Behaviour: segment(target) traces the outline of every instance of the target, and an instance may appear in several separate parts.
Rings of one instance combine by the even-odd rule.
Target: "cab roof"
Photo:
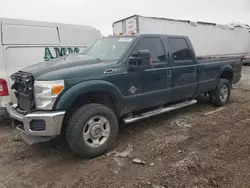
[[[137,37],[135,38],[140,37],[162,37],[177,38],[187,38],[187,36],[181,35],[175,35],[159,34],[145,34],[147,33],[143,34],[138,33],[136,34],[130,34],[132,35],[127,34],[123,35],[124,34],[118,35],[114,35],[106,37],[106,38],[111,37],[109,38],[116,37]]]

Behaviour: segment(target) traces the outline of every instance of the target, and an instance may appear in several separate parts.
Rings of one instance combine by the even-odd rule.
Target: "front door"
[[[183,99],[190,97],[193,97],[197,90],[198,84],[197,71],[197,67],[196,62],[194,58],[191,54],[190,48],[185,38],[179,38],[173,37],[175,38],[170,38],[168,39],[171,52],[172,52],[172,58],[171,75],[172,73],[171,80],[171,89],[172,87],[171,101],[175,101]]]
[[[142,38],[138,43],[133,53],[137,53],[139,49],[140,50],[146,50],[150,51],[152,62],[151,68],[141,71],[140,72],[140,80],[142,88],[142,91],[140,97],[140,108],[142,109],[159,105],[168,102],[170,99],[170,85],[168,85],[167,77],[168,69],[167,65],[166,54],[161,39],[157,37],[148,37],[146,38]]]

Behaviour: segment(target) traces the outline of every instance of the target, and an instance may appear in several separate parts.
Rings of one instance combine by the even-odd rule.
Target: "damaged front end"
[[[43,142],[47,141],[61,134],[61,130],[62,122],[64,117],[65,111],[53,111],[37,110],[35,103],[35,91],[34,87],[35,81],[33,76],[29,73],[19,71],[19,72],[12,74],[11,78],[14,82],[11,89],[15,90],[15,95],[17,99],[17,104],[12,105],[10,109],[10,114],[16,127],[21,133],[22,138],[26,143],[31,144]]]
[[[31,73],[21,72],[19,70],[19,72],[12,74],[10,78],[14,81],[14,83],[11,88],[15,90],[15,92],[14,92],[17,99],[17,109],[20,113],[25,115],[26,114],[30,113],[35,110],[34,93],[34,79]]]

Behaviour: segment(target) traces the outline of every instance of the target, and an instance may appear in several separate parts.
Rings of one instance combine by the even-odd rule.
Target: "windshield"
[[[125,51],[130,45],[132,43],[133,39],[132,37],[115,37],[113,38],[104,38],[99,40],[90,47],[85,53],[85,54],[90,56],[95,57],[101,60],[105,60],[114,61],[119,60]]]

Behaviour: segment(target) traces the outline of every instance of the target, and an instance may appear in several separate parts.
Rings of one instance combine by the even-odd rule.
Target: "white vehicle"
[[[135,15],[124,19],[117,21],[113,23],[113,34],[117,34],[117,35],[121,33],[126,34],[136,33],[145,34],[159,34],[180,35],[184,35],[189,37],[194,47],[197,56],[209,56],[240,55],[244,55],[250,52],[250,34],[248,29],[239,25],[222,25],[213,23],[199,22],[195,22],[187,20],[178,20],[163,18],[147,17]]]
[[[11,103],[14,103],[14,93],[11,92],[11,82],[10,75],[15,72],[31,65],[44,61],[48,61],[52,59],[72,53],[80,53],[96,40],[102,37],[100,31],[92,27],[88,26],[73,25],[67,24],[32,21],[12,19],[0,18],[0,94],[0,115],[6,115],[6,108],[8,112]]]

